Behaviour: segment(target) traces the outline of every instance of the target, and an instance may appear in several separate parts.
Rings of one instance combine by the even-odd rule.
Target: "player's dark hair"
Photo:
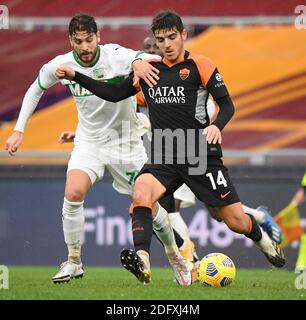
[[[172,30],[176,28],[180,33],[183,31],[184,27],[183,23],[179,15],[175,12],[171,10],[162,10],[155,15],[152,22],[151,29],[154,35],[156,30]]]
[[[89,34],[93,33],[97,33],[98,29],[94,17],[84,13],[80,13],[72,17],[72,18],[69,24],[69,35],[71,36],[75,34],[80,31],[85,31]]]

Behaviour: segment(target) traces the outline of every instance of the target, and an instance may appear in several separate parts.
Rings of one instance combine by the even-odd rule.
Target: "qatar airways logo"
[[[155,103],[160,104],[179,104],[186,103],[186,100],[184,92],[184,87],[180,86],[176,87],[170,86],[162,86],[164,87],[150,88],[149,88],[148,92],[149,96],[153,99]]]

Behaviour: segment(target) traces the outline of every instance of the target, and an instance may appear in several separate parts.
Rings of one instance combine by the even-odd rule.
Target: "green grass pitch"
[[[203,287],[200,283],[196,283],[189,287],[180,287],[173,280],[171,268],[154,268],[152,284],[142,286],[132,274],[122,268],[110,268],[86,267],[83,279],[74,279],[67,283],[54,285],[50,279],[57,271],[57,267],[9,267],[9,289],[0,289],[0,300],[26,299],[60,300],[64,299],[107,300],[176,300],[200,300],[211,299],[215,300],[228,299],[259,299],[263,300],[278,299],[285,299],[306,300],[306,289],[295,289],[295,280],[297,276],[293,271],[274,270],[254,270],[238,269],[235,282],[230,287],[218,288]]]

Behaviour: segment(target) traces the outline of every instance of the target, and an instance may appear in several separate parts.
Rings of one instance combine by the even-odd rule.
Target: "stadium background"
[[[1,45],[0,50],[0,123],[0,265],[57,265],[65,258],[66,252],[61,223],[61,211],[66,165],[72,145],[59,145],[56,141],[61,130],[75,130],[77,120],[76,109],[67,89],[58,85],[45,93],[37,109],[28,124],[23,145],[15,158],[9,158],[3,149],[7,138],[12,131],[25,92],[36,77],[40,67],[55,56],[70,50],[66,29],[71,16],[80,11],[94,15],[102,32],[102,43],[117,43],[137,50],[142,48],[142,41],[149,33],[150,19],[159,8],[166,8],[163,1],[133,1],[132,5],[126,1],[58,1],[30,0],[26,1],[5,1],[9,11],[9,29],[0,30]],[[235,116],[222,135],[226,159],[242,201],[251,206],[263,204],[269,206],[274,215],[287,205],[297,188],[305,169],[306,151],[306,29],[297,30],[293,24],[296,18],[295,7],[301,3],[292,0],[282,1],[267,0],[261,3],[240,0],[226,1],[167,1],[167,8],[175,9],[183,18],[189,33],[188,49],[207,55],[217,64],[233,98],[236,108]],[[129,221],[127,213],[130,198],[118,194],[112,189],[110,176],[106,175],[105,179],[93,187],[85,203],[86,222],[83,260],[86,265],[106,266],[119,265],[119,252],[123,247],[130,246]],[[181,210],[189,226],[192,239],[197,243],[200,256],[213,251],[220,251],[229,255],[239,267],[269,267],[265,259],[245,239],[237,237],[223,226],[212,221],[201,204],[197,203],[196,207]],[[168,265],[160,246],[153,240],[152,263],[158,266]],[[298,242],[285,250],[288,261],[286,268],[292,270],[297,256]],[[305,205],[300,209],[305,218]]]

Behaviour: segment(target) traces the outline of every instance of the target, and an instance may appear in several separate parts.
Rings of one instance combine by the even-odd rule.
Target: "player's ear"
[[[100,43],[100,31],[97,31],[96,35],[97,39],[97,42]]]
[[[182,33],[181,33],[183,41],[186,41],[187,37],[187,30],[185,29],[183,29]]]

